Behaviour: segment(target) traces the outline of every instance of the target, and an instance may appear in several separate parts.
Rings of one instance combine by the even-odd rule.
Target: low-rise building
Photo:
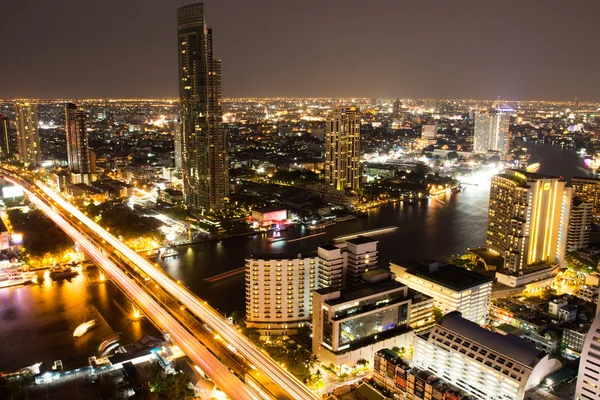
[[[259,208],[252,210],[252,219],[260,223],[276,221],[282,221],[287,219],[288,213],[286,209],[277,208],[273,207],[268,207],[264,208]]]
[[[477,273],[447,263],[424,261],[413,267],[403,267],[390,262],[390,269],[395,274],[398,281],[416,290],[434,298],[434,304],[444,312],[459,311],[463,314],[465,318],[480,324],[486,323],[489,317],[489,312],[492,284],[492,279]]]
[[[589,325],[579,325],[571,324],[563,327],[563,333],[561,343],[565,348],[577,354],[581,354],[584,345],[585,339],[589,329]]]
[[[429,371],[447,380],[478,399],[507,399],[522,400],[526,390],[537,385],[549,374],[561,368],[562,364],[544,352],[537,349],[533,343],[513,335],[503,335],[489,331],[472,322],[461,317],[460,313],[455,311],[447,314],[440,319],[432,330],[415,338],[413,359],[414,367]]]

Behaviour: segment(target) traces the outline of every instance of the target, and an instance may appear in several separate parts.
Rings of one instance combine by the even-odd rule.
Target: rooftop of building
[[[260,254],[262,253],[252,254],[245,259],[249,260],[263,260],[267,261],[276,260],[283,260],[304,259],[309,258],[316,257],[316,252],[312,251],[311,252],[299,253],[295,254],[283,253],[266,253]]]
[[[340,296],[334,299],[326,300],[325,304],[332,306],[376,295],[380,293],[386,292],[394,290],[399,290],[406,287],[405,285],[393,280],[389,280],[385,281],[381,281],[374,283],[366,283],[342,289],[330,288],[331,287],[318,289],[315,291],[322,295],[340,291]]]
[[[378,243],[379,241],[368,237],[362,236],[358,236],[358,237],[347,240],[346,242],[356,245],[372,243]]]
[[[462,291],[486,283],[492,282],[492,278],[468,270],[454,265],[426,260],[413,267],[407,268],[407,272],[455,291]],[[437,270],[431,266],[435,264],[438,264]]]
[[[262,213],[266,213],[280,211],[286,211],[286,209],[281,207],[265,207],[261,208],[256,208],[251,211],[254,211]]]
[[[533,343],[525,339],[523,339],[511,334],[504,335],[487,330],[475,323],[463,318],[459,311],[453,311],[443,316],[436,324],[457,334],[467,338],[501,354],[528,366],[533,367],[546,353],[537,349]]]
[[[405,361],[395,352],[390,349],[386,348],[385,348],[378,351],[377,354],[381,355],[382,357],[388,361],[394,363],[395,365],[404,364],[402,365],[407,365]]]
[[[319,245],[319,247],[329,251],[339,249],[339,247],[338,247],[332,243],[323,243]]]
[[[583,176],[574,176],[571,178],[573,183],[574,180],[587,181],[591,181],[595,182],[600,183],[600,178],[595,177]]]

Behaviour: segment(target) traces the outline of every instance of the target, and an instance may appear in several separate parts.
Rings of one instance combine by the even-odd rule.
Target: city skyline
[[[594,2],[579,2],[566,9],[561,2],[545,2],[542,9],[538,4],[504,3],[501,8],[475,2],[451,4],[381,2],[371,5],[329,2],[325,5],[316,2],[279,4],[269,1],[256,3],[207,1],[206,8],[216,33],[215,45],[224,61],[224,96],[231,97],[314,96],[436,98],[489,98],[555,100],[598,100],[598,79],[593,72],[597,57],[581,39],[598,34],[593,16],[600,5]],[[177,84],[173,46],[174,10],[187,2],[154,2],[119,4],[119,13],[112,12],[110,5],[97,10],[94,5],[67,1],[51,7],[42,3],[24,10],[22,4],[7,4],[4,9],[7,23],[0,30],[5,40],[5,51],[13,56],[13,62],[6,64],[7,83],[3,91],[7,97],[175,97]],[[574,62],[571,56],[542,56],[561,53],[561,49],[585,57],[586,62]],[[81,44],[82,56],[72,60],[72,40]],[[567,19],[579,21],[570,30],[554,29]],[[62,24],[82,33],[67,41],[62,40],[67,33]],[[361,57],[354,57],[355,51],[344,51],[348,47],[363,49]],[[59,66],[64,61],[81,68],[64,69]],[[346,20],[356,20],[357,29],[343,24]],[[93,20],[78,17],[92,13],[99,18]],[[331,46],[339,46],[340,52],[330,52]],[[113,21],[110,29],[104,24],[108,20]],[[28,52],[18,52],[18,48],[28,48]],[[25,32],[17,26],[30,26]],[[344,85],[350,78],[354,85]]]

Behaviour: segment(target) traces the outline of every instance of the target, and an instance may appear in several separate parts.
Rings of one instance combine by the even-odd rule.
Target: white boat
[[[161,253],[160,257],[163,259],[167,258],[168,257],[173,257],[178,255],[179,253],[176,249],[172,248],[168,248],[170,249],[164,249]]]
[[[88,321],[78,326],[75,330],[73,334],[74,337],[80,337],[84,335],[87,331],[93,327],[96,323],[95,319]]]
[[[0,288],[15,286],[30,283],[35,277],[35,273],[20,272],[12,270],[5,269],[0,271]]]

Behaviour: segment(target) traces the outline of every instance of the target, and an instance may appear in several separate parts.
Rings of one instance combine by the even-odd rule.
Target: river
[[[338,236],[388,226],[399,226],[396,231],[374,236],[379,242],[379,266],[386,266],[391,261],[400,263],[415,259],[445,260],[469,248],[484,245],[487,220],[489,182],[483,182],[478,186],[467,186],[463,192],[430,200],[426,203],[406,205],[400,203],[372,210],[367,217],[341,223],[325,229],[326,234],[289,243],[283,241],[271,243],[263,237],[239,237],[217,242],[196,244],[179,248],[179,257],[158,261],[173,278],[180,280],[199,296],[224,313],[244,312],[244,276],[240,275],[215,283],[205,283],[204,279],[220,273],[243,267],[245,258],[253,253],[284,253],[293,255],[314,251],[320,243]],[[98,283],[96,270],[89,270],[72,280],[58,283],[48,280],[42,284],[0,290],[0,371],[18,368],[39,361],[50,362],[61,358],[66,367],[85,364],[87,357],[94,355],[100,342],[114,332],[123,332],[122,344],[133,342],[145,334],[157,334],[156,329],[147,321],[133,322],[122,310],[131,310],[131,304],[112,283]],[[527,143],[532,163],[541,162],[539,173],[563,176],[568,179],[576,175],[585,175],[581,160],[574,152],[549,145]],[[99,325],[80,339],[73,338],[72,333],[77,325],[94,317]],[[283,234],[290,239],[313,234],[301,227],[294,227]]]

